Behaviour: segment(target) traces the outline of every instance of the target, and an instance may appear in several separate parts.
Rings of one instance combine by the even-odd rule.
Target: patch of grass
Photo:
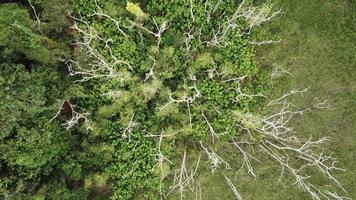
[[[263,64],[269,66],[275,64],[283,67],[293,74],[293,76],[287,76],[280,80],[274,82],[272,97],[277,97],[292,89],[298,89],[309,88],[309,91],[304,98],[294,98],[294,103],[301,108],[309,107],[313,104],[327,100],[331,109],[315,110],[311,113],[295,119],[292,124],[301,137],[307,137],[311,134],[314,138],[326,136],[331,138],[330,144],[325,145],[326,151],[332,152],[340,160],[340,165],[348,171],[337,175],[352,197],[356,197],[355,187],[356,183],[356,142],[356,56],[356,1],[335,0],[290,0],[281,2],[285,14],[276,20],[269,26],[267,33],[275,38],[281,38],[282,42],[278,45],[261,48],[258,56]],[[320,185],[328,184],[321,180],[317,180]],[[294,191],[288,191],[290,196]],[[300,197],[295,199],[304,199]]]
[[[262,31],[266,39],[283,39],[278,45],[271,45],[259,48],[258,55],[262,66],[271,66],[276,64],[284,68],[293,74],[275,81],[270,96],[276,98],[293,89],[299,89],[310,88],[304,98],[297,97],[292,100],[297,108],[307,108],[326,99],[331,109],[320,109],[294,119],[291,124],[296,130],[301,138],[308,138],[310,134],[315,138],[330,137],[331,141],[324,145],[326,152],[334,152],[334,156],[340,161],[339,165],[348,170],[336,175],[349,193],[349,197],[356,198],[356,96],[356,1],[352,0],[281,0],[277,3],[282,6],[284,14],[277,18]],[[257,178],[255,179],[247,175],[239,176],[235,179],[233,170],[220,170],[212,176],[208,167],[208,163],[204,164],[205,168],[200,169],[196,181],[201,183],[202,199],[216,200],[221,199],[234,199],[234,196],[227,186],[223,174],[227,175],[234,183],[244,199],[291,199],[295,200],[310,199],[308,195],[292,184],[292,180],[283,180],[284,185],[277,184],[280,171],[277,165],[271,161],[261,164],[257,164]],[[240,158],[230,150],[223,150],[221,156],[234,162],[238,166]],[[318,177],[314,177],[314,183],[323,187],[337,187],[328,181]],[[195,199],[194,194],[187,194],[187,199]]]

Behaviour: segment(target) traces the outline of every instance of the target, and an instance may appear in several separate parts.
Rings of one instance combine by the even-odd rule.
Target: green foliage
[[[2,60],[10,60],[19,59],[19,57],[24,56],[30,60],[34,60],[41,63],[55,64],[58,63],[58,59],[62,56],[67,54],[65,47],[51,39],[35,32],[33,28],[37,25],[35,22],[31,20],[27,10],[21,8],[15,4],[2,4],[0,8],[0,44],[1,56]]]
[[[133,196],[138,189],[143,189],[146,191],[155,190],[158,186],[158,179],[154,178],[154,173],[152,170],[155,163],[154,149],[152,147],[152,143],[148,141],[137,142],[144,137],[138,133],[135,137],[131,138],[133,142],[120,142],[116,148],[114,163],[107,169],[111,179],[116,180],[113,182],[114,190],[113,199],[132,199]]]
[[[240,136],[240,131],[236,124],[241,123],[241,119],[233,113],[254,112],[264,101],[262,95],[269,87],[268,71],[261,71],[255,58],[255,50],[244,37],[238,36],[246,29],[246,25],[242,20],[237,20],[236,28],[230,30],[224,37],[227,47],[220,47],[203,43],[212,39],[212,30],[216,30],[225,19],[217,17],[223,13],[227,16],[233,14],[239,4],[234,1],[226,1],[219,6],[209,21],[205,8],[205,4],[199,1],[194,3],[194,21],[192,20],[189,1],[167,1],[125,2],[83,1],[77,0],[74,6],[75,13],[88,24],[78,22],[81,29],[85,31],[92,30],[87,26],[95,28],[101,39],[93,38],[89,45],[110,63],[117,59],[130,63],[132,70],[120,63],[112,68],[120,77],[108,78],[104,76],[81,83],[86,90],[83,98],[77,98],[76,103],[92,112],[93,127],[92,134],[98,137],[105,137],[112,150],[112,160],[106,163],[106,168],[113,191],[112,199],[127,199],[140,198],[135,194],[145,191],[143,195],[150,199],[157,198],[161,171],[165,180],[172,178],[168,171],[173,168],[167,162],[163,162],[164,171],[153,167],[157,164],[156,138],[146,136],[150,134],[158,134],[162,131],[172,134],[163,148],[171,160],[177,161],[176,157],[181,157],[182,151],[169,151],[173,144],[169,140],[181,145],[212,140],[208,122],[224,142]],[[189,43],[189,48],[185,45],[186,33],[189,29],[196,33],[200,30],[200,36],[196,35]],[[78,54],[76,60],[85,66],[86,60],[96,60],[95,56]],[[95,11],[110,15],[116,22],[106,17],[99,17],[92,15]],[[155,33],[159,28],[165,29],[160,36],[152,35],[151,31]],[[78,32],[76,37],[80,42],[85,35]],[[207,6],[214,6],[217,2],[213,1]],[[248,94],[261,96],[252,98]],[[81,79],[86,75],[75,77]]]
[[[62,1],[54,0],[36,0],[35,2],[41,12],[40,15],[44,23],[40,24],[44,27],[40,27],[43,29],[47,32],[49,32],[53,30],[57,32],[62,32],[70,26],[69,15],[72,11],[72,0],[60,0]]]
[[[68,149],[68,141],[64,141],[69,137],[62,133],[58,132],[59,128],[51,126],[53,127],[34,127],[30,129],[26,129],[22,128],[17,131],[16,139],[6,141],[6,144],[1,146],[2,155],[1,159],[6,162],[10,170],[16,171],[21,176],[28,178],[40,177],[38,175],[48,175],[52,171],[54,166],[58,163],[61,157]]]
[[[60,68],[61,57],[68,54],[66,46],[37,31],[36,22],[31,19],[27,10],[15,4],[0,4],[0,116],[0,195],[0,199],[86,199],[88,192],[82,189],[68,187],[65,181],[73,178],[61,177],[64,173],[69,177],[77,178],[82,170],[79,163],[75,160],[67,159],[76,153],[76,144],[78,137],[63,127],[64,119],[61,115],[55,121],[54,117],[60,108],[59,100],[63,98],[63,92],[67,84]],[[68,161],[63,165],[64,160]]]
[[[0,74],[0,169],[6,172],[0,176],[0,191],[14,199],[91,199],[109,198],[122,200],[129,199],[157,199],[161,182],[164,190],[168,189],[166,182],[170,181],[178,159],[185,149],[192,150],[201,141],[211,142],[211,128],[217,133],[222,141],[228,141],[239,136],[241,132],[235,123],[246,123],[235,113],[254,112],[264,101],[263,97],[249,98],[249,94],[263,95],[269,86],[268,71],[261,71],[255,58],[255,50],[241,34],[246,28],[245,22],[236,19],[235,28],[229,29],[220,44],[214,45],[213,32],[218,30],[225,19],[221,15],[232,15],[240,3],[231,0],[221,3],[210,17],[206,15],[205,6],[212,7],[219,1],[212,1],[207,5],[201,1],[194,1],[194,21],[191,15],[189,1],[174,0],[170,1],[163,0],[139,2],[92,0],[56,1],[33,0],[33,4],[41,20],[40,24],[34,20],[33,9],[26,10],[15,4],[0,4],[0,49],[1,53]],[[79,83],[73,81],[82,79],[90,72],[67,79],[68,71],[61,68],[63,58],[69,58],[85,70],[92,70],[96,67],[110,66],[114,76],[99,75]],[[162,169],[157,167],[157,137],[162,131],[166,133],[160,149],[172,163],[162,162]],[[86,112],[88,121],[81,119],[69,130],[63,124],[77,113]],[[81,30],[91,34],[69,29],[75,22]],[[195,35],[187,44],[187,33],[190,29]],[[80,20],[68,17],[67,11],[72,11]],[[70,102],[70,108],[61,107],[63,101]],[[101,68],[94,73],[106,73],[108,68]],[[91,129],[85,129],[83,121],[90,124]],[[76,41],[71,50],[66,44],[72,42]],[[116,64],[104,65],[102,61]],[[82,47],[81,42],[91,45]],[[254,122],[252,118],[247,123]]]
[[[142,10],[138,4],[130,3],[132,2],[127,2],[126,9],[129,12],[135,16],[138,21],[142,21],[147,19],[148,17],[148,15],[142,11]]]

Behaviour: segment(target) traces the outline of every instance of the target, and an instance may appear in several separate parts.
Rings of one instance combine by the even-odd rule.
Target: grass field
[[[294,89],[311,88],[304,98],[296,98],[294,103],[302,107],[308,107],[318,101],[328,100],[331,109],[316,110],[309,114],[294,120],[293,125],[301,136],[307,137],[311,135],[318,137],[327,136],[331,138],[331,142],[325,146],[326,150],[335,152],[335,156],[339,159],[340,163],[347,171],[338,175],[340,179],[352,198],[356,199],[356,1],[352,0],[283,0],[281,4],[285,14],[273,22],[270,26],[268,33],[276,39],[281,37],[282,41],[279,45],[267,47],[260,50],[259,55],[261,62],[265,65],[279,64],[294,75],[288,76],[281,80],[275,82],[273,91],[270,95],[277,97],[289,90]],[[299,192],[282,190],[279,199],[305,199],[301,196],[297,197]],[[320,185],[326,184],[320,181]]]
[[[334,152],[341,165],[347,172],[336,174],[349,193],[347,197],[356,198],[356,1],[352,0],[281,0],[279,4],[285,13],[264,27],[264,35],[269,39],[282,40],[279,44],[262,47],[258,49],[258,56],[262,66],[279,65],[293,74],[274,81],[270,96],[271,98],[278,97],[291,90],[309,88],[304,98],[297,97],[292,100],[298,108],[306,108],[326,100],[330,109],[319,109],[295,119],[291,123],[301,138],[308,138],[310,134],[315,138],[328,136],[332,140],[324,146],[327,152]],[[279,169],[274,163],[267,163],[257,165],[258,175],[256,179],[244,175],[234,179],[234,172],[221,170],[212,177],[208,169],[200,170],[198,179],[202,192],[202,199],[216,200],[223,199],[234,199],[234,195],[229,191],[222,174],[226,174],[231,178],[244,199],[276,199],[287,200],[310,199],[310,197],[294,185],[290,185],[293,180],[284,180],[285,186],[278,184]],[[323,179],[316,177],[314,183],[322,187],[335,187]],[[194,199],[194,194],[188,194],[187,199]],[[232,155],[226,150],[224,156]]]

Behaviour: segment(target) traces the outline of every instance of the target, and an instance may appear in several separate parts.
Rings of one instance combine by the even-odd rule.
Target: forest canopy
[[[292,135],[292,129],[286,125],[294,115],[302,114],[308,110],[294,110],[287,100],[290,95],[300,94],[306,91],[293,91],[278,99],[269,101],[267,95],[271,88],[272,66],[261,66],[256,58],[256,46],[267,42],[258,33],[258,28],[282,12],[270,2],[219,0],[202,1],[198,0],[111,1],[101,0],[31,0],[19,3],[0,3],[0,199],[76,199],[193,199],[198,194],[200,186],[194,180],[199,178],[200,170],[208,170],[213,175],[218,170],[235,170],[237,175],[242,171],[254,177],[256,173],[252,165],[260,162],[250,150],[251,145],[281,166],[291,178],[299,182],[299,187],[313,198],[338,199],[338,194],[328,191],[342,186],[330,171],[337,169],[332,158],[318,153],[318,146],[325,139],[300,141]],[[318,187],[307,179],[309,169],[317,171],[336,185],[333,187]],[[225,176],[227,191],[233,193],[239,199],[240,195],[229,177]],[[220,152],[226,151],[234,155],[226,158]],[[265,114],[276,110],[275,114]]]

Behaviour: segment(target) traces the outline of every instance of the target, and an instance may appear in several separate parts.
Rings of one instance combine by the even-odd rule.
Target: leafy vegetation
[[[269,2],[222,0],[201,1],[183,0],[126,1],[85,0],[32,0],[22,4],[8,3],[0,4],[0,199],[9,199],[164,199],[225,198],[241,198],[232,174],[249,174],[256,178],[254,165],[259,162],[249,150],[257,148],[258,159],[268,160],[272,158],[289,173],[288,183],[294,178],[300,181],[299,187],[314,198],[337,199],[340,195],[332,192],[335,188],[344,189],[330,172],[334,169],[333,158],[324,157],[316,148],[325,139],[300,141],[291,137],[292,132],[286,125],[293,116],[307,112],[289,110],[293,105],[286,100],[290,95],[268,102],[267,96],[272,86],[271,76],[275,75],[271,63],[265,67],[259,64],[254,46],[266,36],[263,30],[252,35],[256,28],[281,12]],[[317,170],[331,180],[335,187],[323,187],[303,179],[311,171],[317,175]],[[211,196],[210,192],[201,191],[208,183],[213,190],[215,181],[206,182],[208,174],[216,179],[220,187],[224,185],[225,193]],[[267,115],[271,105],[281,108],[275,114]]]
[[[160,1],[148,2],[143,11],[138,3],[125,2],[114,5],[108,2],[78,2],[76,11],[81,18],[76,19],[74,27],[79,33],[78,47],[87,53],[70,62],[70,73],[80,80],[85,88],[92,88],[92,94],[76,102],[79,106],[91,109],[91,113],[98,113],[94,118],[92,130],[109,136],[114,153],[113,158],[108,167],[108,172],[114,187],[114,199],[129,199],[139,190],[145,190],[149,197],[151,192],[156,196],[158,186],[164,178],[157,176],[155,168],[171,165],[184,150],[170,153],[173,143],[181,145],[202,140],[215,140],[215,133],[209,134],[209,119],[216,132],[227,132],[220,137],[227,139],[237,136],[239,130],[234,124],[236,120],[227,118],[228,113],[240,110],[250,110],[259,103],[263,102],[263,97],[253,99],[244,93],[256,93],[261,95],[268,87],[267,75],[260,72],[254,57],[255,52],[247,40],[237,36],[245,29],[245,24],[241,22],[238,28],[226,30],[226,36],[221,37],[221,44],[205,45],[203,41],[212,38],[210,29],[216,29],[219,23],[223,23],[223,19],[206,20],[207,16],[203,12],[205,4],[201,3],[194,4],[196,12],[193,17],[189,10],[190,3]],[[217,15],[224,12],[228,15],[233,15],[239,5],[231,1],[221,6],[215,11]],[[169,153],[170,157],[156,157],[156,141],[160,134],[171,137],[168,141],[164,141],[159,147],[164,154]],[[200,31],[199,38],[186,38],[185,30]],[[92,64],[89,69],[81,65],[84,59],[106,66],[101,68]],[[117,13],[105,13],[115,9]],[[246,82],[242,88],[240,81]],[[224,44],[227,48],[218,48]],[[232,79],[245,75],[237,80]],[[192,24],[192,16],[196,21]],[[120,25],[118,19],[122,21]]]
[[[1,162],[0,168],[1,170],[0,199],[43,199],[48,195],[54,195],[53,199],[57,198],[54,193],[63,193],[63,199],[71,199],[76,196],[84,196],[76,193],[73,187],[73,192],[66,188],[65,181],[60,178],[63,173],[60,169],[70,155],[73,146],[76,142],[76,137],[62,127],[59,121],[50,121],[56,112],[58,105],[57,99],[62,98],[64,89],[66,85],[64,74],[61,74],[60,60],[62,56],[68,55],[68,47],[36,31],[36,22],[31,19],[28,11],[15,4],[2,4],[0,8],[1,18],[1,34],[0,47],[2,59],[0,64],[1,72],[0,84],[1,88],[0,94],[1,98],[0,102],[1,140],[0,144],[1,150],[0,158]],[[49,177],[59,177],[53,180]]]

